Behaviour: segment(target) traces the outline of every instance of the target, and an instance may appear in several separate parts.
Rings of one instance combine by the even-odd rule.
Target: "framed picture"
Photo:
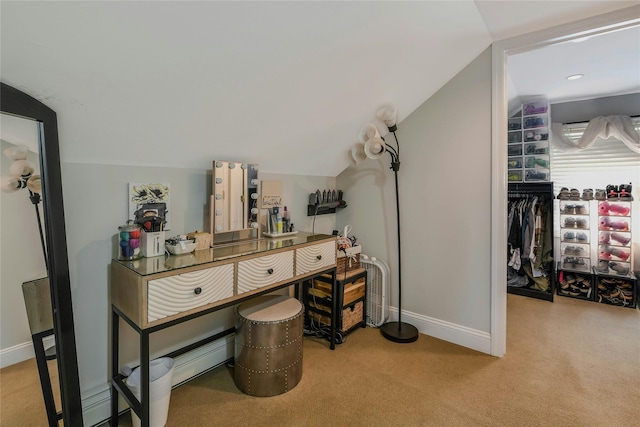
[[[161,231],[170,229],[169,216],[170,188],[169,183],[129,183],[128,197],[129,203],[129,216],[135,223],[140,225],[147,231]]]

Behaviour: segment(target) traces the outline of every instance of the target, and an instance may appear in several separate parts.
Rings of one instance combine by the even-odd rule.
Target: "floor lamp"
[[[29,192],[29,198],[35,209],[45,266],[48,272],[48,263],[46,247],[39,208],[39,204],[41,200],[40,194],[42,190],[41,185],[41,179],[39,174],[33,174],[34,168],[32,164],[26,160],[28,150],[26,146],[11,146],[4,151],[5,156],[13,161],[10,167],[10,175],[5,176],[0,179],[0,191],[8,193],[15,192],[26,187]]]
[[[360,133],[360,142],[352,151],[352,155],[357,164],[366,158],[379,159],[386,152],[391,156],[391,164],[390,169],[394,170],[397,220],[398,258],[398,321],[384,323],[380,328],[382,335],[389,340],[400,343],[408,343],[416,341],[419,335],[416,327],[408,323],[402,321],[402,292],[400,214],[398,183],[398,172],[400,168],[400,149],[397,137],[396,111],[393,106],[387,105],[378,110],[376,115],[387,127],[389,132],[393,134],[395,141],[395,147],[386,142],[380,135],[375,125],[371,124],[366,125]]]

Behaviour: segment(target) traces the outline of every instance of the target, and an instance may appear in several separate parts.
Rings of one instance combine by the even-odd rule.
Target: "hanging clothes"
[[[553,262],[552,256],[553,234],[553,206],[551,201],[546,197],[533,194],[509,193],[507,236],[508,253],[507,266],[507,287],[525,287],[543,292],[550,292]]]

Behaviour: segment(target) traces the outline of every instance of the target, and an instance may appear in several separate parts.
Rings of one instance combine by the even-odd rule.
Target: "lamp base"
[[[410,324],[403,322],[387,322],[380,327],[381,334],[387,339],[394,342],[403,343],[408,343],[415,342],[418,338],[419,334],[417,328]]]

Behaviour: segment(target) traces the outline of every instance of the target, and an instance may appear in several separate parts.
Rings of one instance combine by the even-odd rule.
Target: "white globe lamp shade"
[[[384,154],[385,150],[385,141],[378,137],[375,137],[370,139],[364,144],[364,148],[365,154],[368,158],[373,159],[378,159]]]
[[[376,126],[370,123],[366,125],[366,126],[362,128],[359,134],[359,139],[362,143],[366,143],[369,139],[374,138],[380,138],[380,135]]]
[[[355,164],[355,166],[358,166],[362,161],[366,160],[367,156],[365,152],[364,144],[362,143],[357,143],[352,147],[351,152],[352,158]]]

